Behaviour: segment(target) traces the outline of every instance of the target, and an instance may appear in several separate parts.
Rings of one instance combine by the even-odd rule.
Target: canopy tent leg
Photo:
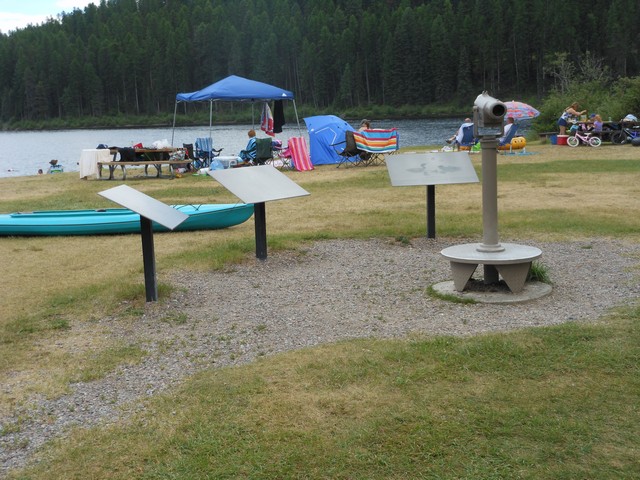
[[[212,138],[212,115],[213,107],[212,109],[213,104],[213,100],[210,100],[210,113],[209,132],[209,138]]]
[[[174,143],[175,130],[177,111],[177,107],[178,103],[177,100],[176,100],[174,108],[173,125],[172,130],[172,134],[171,145],[175,144]]]
[[[295,101],[295,100],[296,99],[292,100],[295,113],[296,117],[297,124],[299,132],[299,136],[302,137],[302,133],[300,125],[298,113]]]

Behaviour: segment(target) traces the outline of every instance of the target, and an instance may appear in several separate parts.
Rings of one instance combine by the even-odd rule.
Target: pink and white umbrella
[[[504,103],[507,107],[506,118],[511,117],[515,119],[523,120],[530,119],[534,118],[540,115],[539,111],[533,107],[525,103],[517,101],[509,101]]]

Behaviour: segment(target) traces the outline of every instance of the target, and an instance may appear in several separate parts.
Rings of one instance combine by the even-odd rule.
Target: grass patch
[[[548,284],[552,283],[550,279],[549,270],[542,262],[538,261],[533,261],[527,277],[527,281],[536,281]]]
[[[272,357],[246,367],[222,369],[200,374],[175,393],[151,400],[145,413],[116,427],[74,432],[71,439],[57,443],[42,463],[20,474],[23,478],[481,478],[635,478],[639,451],[640,418],[635,412],[635,400],[640,393],[637,361],[640,356],[639,308],[628,308],[593,326],[573,324],[464,339],[446,337],[400,341],[353,341]]]
[[[470,298],[463,298],[459,296],[452,294],[442,293],[435,290],[432,285],[427,288],[427,293],[429,296],[453,303],[466,304],[473,304],[478,303],[474,299]]]
[[[544,231],[555,237],[560,232],[572,231],[577,237],[586,237],[591,236],[608,237],[637,236],[638,231],[637,224],[634,217],[622,218],[617,214],[601,207],[590,212],[577,212],[558,208],[550,209],[541,209],[533,211],[521,210],[505,212],[499,216],[500,226],[503,235],[519,235],[523,232],[529,232],[533,235],[537,232]]]
[[[137,345],[114,345],[98,352],[90,352],[83,355],[83,358],[77,360],[74,364],[68,371],[68,375],[66,381],[70,383],[83,382],[88,382],[100,379],[121,365],[133,365],[139,363],[147,353]]]
[[[637,172],[637,162],[630,160],[620,160],[601,158],[586,160],[588,159],[570,161],[562,160],[547,161],[541,164],[533,162],[529,163],[518,163],[503,165],[498,169],[499,181],[510,181],[525,179],[533,181],[540,181],[549,175],[568,174],[580,175],[589,174],[622,175]]]

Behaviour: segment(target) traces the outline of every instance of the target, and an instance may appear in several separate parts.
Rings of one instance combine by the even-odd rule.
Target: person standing
[[[578,111],[579,106],[579,102],[574,102],[566,108],[558,120],[557,123],[559,127],[559,135],[566,135],[566,129],[570,120],[579,116],[586,113],[586,110]]]

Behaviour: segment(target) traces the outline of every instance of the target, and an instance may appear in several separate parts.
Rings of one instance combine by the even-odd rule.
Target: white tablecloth
[[[107,162],[112,160],[112,156],[108,149],[86,149],[82,151],[79,163],[79,170],[80,178],[85,178],[93,175],[97,176],[98,174],[97,162]]]

